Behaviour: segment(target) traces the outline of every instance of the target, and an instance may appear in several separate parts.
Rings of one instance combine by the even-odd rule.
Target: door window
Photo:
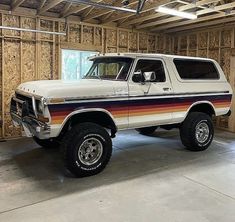
[[[154,72],[156,76],[156,80],[152,82],[165,82],[166,80],[163,62],[159,60],[153,60],[141,59],[139,60],[138,61],[135,70],[135,72],[140,71],[143,73],[146,72]]]

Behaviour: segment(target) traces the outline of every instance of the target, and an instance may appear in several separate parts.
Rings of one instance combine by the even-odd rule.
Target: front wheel
[[[66,133],[63,139],[61,147],[64,154],[65,165],[69,171],[78,177],[84,177],[93,175],[97,174],[103,170],[109,161],[112,153],[112,142],[110,137],[107,131],[102,127],[96,124],[92,123],[81,123],[81,124],[74,126],[70,131]]]
[[[210,145],[213,139],[214,133],[214,129],[211,117],[208,115],[204,113],[198,112],[193,112],[188,114],[188,115],[182,124],[180,128],[180,134],[181,140],[183,144],[188,150],[195,151],[202,151],[207,149]]]

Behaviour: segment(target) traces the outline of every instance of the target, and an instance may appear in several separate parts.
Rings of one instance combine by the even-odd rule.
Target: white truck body
[[[217,62],[210,59],[157,54],[141,54],[125,53],[123,54],[112,54],[98,55],[91,59],[95,60],[101,58],[129,58],[134,59],[128,73],[126,80],[122,81],[116,80],[92,79],[82,79],[78,81],[49,80],[45,81],[34,81],[21,84],[16,90],[16,94],[12,100],[11,112],[14,123],[18,125],[23,125],[28,136],[36,136],[41,139],[51,138],[59,136],[63,128],[72,116],[87,112],[102,112],[110,117],[115,125],[115,131],[136,128],[174,124],[183,122],[191,108],[200,104],[208,104],[214,111],[214,116],[224,115],[228,113],[230,109],[232,98],[232,91],[231,87],[227,81],[221,68]],[[208,61],[214,64],[217,70],[219,75],[218,79],[182,79],[180,76],[174,63],[174,59],[197,61]],[[159,82],[134,82],[133,77],[136,65],[139,60],[161,61],[164,67],[165,77],[165,81]],[[30,115],[22,114],[22,107],[26,97],[28,107],[31,99],[32,101]]]

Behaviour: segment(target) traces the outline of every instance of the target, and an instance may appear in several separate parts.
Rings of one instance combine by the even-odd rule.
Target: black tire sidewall
[[[101,172],[108,162],[111,156],[112,152],[112,143],[108,133],[104,129],[102,130],[98,128],[94,128],[92,129],[87,129],[83,131],[80,132],[79,135],[74,136],[70,139],[72,139],[69,143],[67,150],[67,165],[71,172],[75,174],[80,177],[93,175],[98,173]],[[78,155],[78,151],[81,145],[84,141],[88,139],[89,138],[94,138],[98,139],[101,143],[103,147],[103,151],[102,155],[99,160],[95,163],[91,165],[86,165],[82,163],[79,159]]]

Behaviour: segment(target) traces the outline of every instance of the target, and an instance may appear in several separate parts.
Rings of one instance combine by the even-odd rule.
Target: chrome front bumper
[[[35,136],[40,139],[46,139],[50,138],[50,128],[47,124],[36,119],[30,116],[28,110],[27,103],[18,99],[14,97],[12,97],[11,101],[11,105],[10,112],[13,123],[16,126],[22,126],[24,130],[27,137],[30,137]],[[18,103],[19,105],[20,103],[20,109],[19,107]]]

